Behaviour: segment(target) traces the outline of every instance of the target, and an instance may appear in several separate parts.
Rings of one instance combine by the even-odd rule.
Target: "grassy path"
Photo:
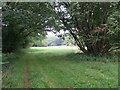
[[[117,59],[117,57],[95,57],[83,55],[81,55],[73,54],[78,50],[74,48],[72,49],[66,49],[40,48],[33,48],[25,51],[27,52],[11,66],[14,66],[8,70],[5,71],[6,75],[7,76],[3,78],[3,87],[10,88],[72,88],[110,88],[114,88],[118,86],[118,66],[117,62],[113,62],[114,59]]]
[[[30,88],[29,75],[29,60],[25,60],[25,68],[24,72],[25,70],[24,75],[25,87],[26,88]]]

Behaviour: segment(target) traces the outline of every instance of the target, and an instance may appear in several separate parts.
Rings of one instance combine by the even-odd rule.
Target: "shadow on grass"
[[[69,59],[68,60],[80,62],[81,61],[93,61],[106,62],[118,62],[119,58],[120,57],[108,55],[103,56],[105,55],[96,55],[98,56],[90,55],[86,55],[83,53],[70,53],[65,56]]]

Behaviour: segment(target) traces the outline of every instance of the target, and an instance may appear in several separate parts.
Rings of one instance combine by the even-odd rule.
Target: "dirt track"
[[[25,64],[24,77],[25,88],[27,89],[30,88],[29,75],[29,63],[27,59],[25,62]]]

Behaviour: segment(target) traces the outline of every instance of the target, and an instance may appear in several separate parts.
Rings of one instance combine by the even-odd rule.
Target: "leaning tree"
[[[119,38],[118,36],[120,33],[119,23],[120,15],[119,7],[119,3],[101,2],[64,2],[60,2],[58,3],[54,3],[54,10],[56,14],[56,22],[60,28],[56,30],[58,31],[61,30],[61,29],[65,31],[69,31],[69,32],[72,36],[76,42],[77,45],[84,53],[89,54],[104,54],[108,52],[111,49],[112,45],[118,45],[118,43],[114,44],[112,43],[111,45],[111,42],[116,42],[115,38]],[[120,41],[119,39],[118,41]]]

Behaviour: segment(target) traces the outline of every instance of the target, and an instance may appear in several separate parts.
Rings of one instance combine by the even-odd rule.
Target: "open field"
[[[63,47],[60,48],[56,47],[49,47],[45,48],[41,47],[43,48],[30,48],[22,51],[25,53],[19,54],[19,59],[12,59],[16,61],[8,66],[10,67],[4,67],[3,78],[3,87],[8,88],[114,88],[118,87],[118,68],[117,57],[105,56],[88,56],[81,54],[77,54],[77,52],[79,52],[77,48]]]

